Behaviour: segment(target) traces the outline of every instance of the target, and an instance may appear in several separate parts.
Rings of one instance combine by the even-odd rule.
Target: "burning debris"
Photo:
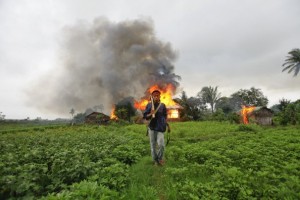
[[[144,96],[145,88],[150,88],[155,85],[163,90],[174,93],[179,84],[180,77],[174,73],[174,67],[172,63],[176,60],[177,54],[172,48],[170,44],[163,42],[156,38],[154,33],[153,22],[149,19],[141,19],[129,21],[117,22],[111,22],[104,18],[97,18],[91,23],[83,22],[64,28],[64,40],[61,51],[61,61],[60,65],[53,69],[44,76],[39,79],[27,92],[30,103],[34,106],[41,110],[58,114],[66,113],[70,108],[74,108],[79,111],[84,110],[90,106],[102,104],[104,109],[103,113],[110,113],[112,106],[125,97],[132,96],[137,99]],[[163,96],[162,101],[172,103],[170,96]]]

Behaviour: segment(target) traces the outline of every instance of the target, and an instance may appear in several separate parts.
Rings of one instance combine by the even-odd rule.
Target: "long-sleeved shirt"
[[[155,114],[155,116],[153,119],[152,116],[148,117],[146,116],[151,112],[152,106],[151,102],[150,104],[149,102],[146,107],[145,111],[143,115],[143,118],[148,120],[151,119],[150,123],[149,124],[149,128],[152,130],[161,132],[165,132],[166,130],[167,116],[167,112],[166,107],[164,103],[161,103],[160,107],[159,108]],[[156,110],[159,105],[159,103],[154,103],[154,110]]]

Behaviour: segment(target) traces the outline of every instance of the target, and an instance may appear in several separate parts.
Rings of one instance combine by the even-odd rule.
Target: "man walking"
[[[166,131],[167,121],[166,122],[167,116],[167,112],[165,104],[160,102],[160,94],[161,94],[159,90],[154,90],[151,95],[151,100],[152,101],[147,104],[146,109],[143,115],[144,119],[149,120],[150,120],[150,122],[148,128],[148,132],[150,141],[151,153],[154,164],[163,165],[164,162],[163,159],[165,145],[164,142],[164,132]],[[156,148],[156,145],[158,145],[158,148]]]

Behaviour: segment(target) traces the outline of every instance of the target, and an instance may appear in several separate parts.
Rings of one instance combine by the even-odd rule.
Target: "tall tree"
[[[222,109],[222,111],[226,114],[228,114],[234,110],[234,109],[231,103],[232,102],[230,98],[226,97],[221,97],[217,102],[215,105],[215,109],[217,110],[218,109]]]
[[[5,119],[5,115],[2,114],[2,112],[0,112],[0,120],[4,120]]]
[[[182,91],[180,98],[178,98],[174,99],[175,102],[179,104],[183,107],[183,109],[180,113],[180,117],[182,117],[186,115],[188,111],[189,107],[187,102],[188,98],[186,92],[184,91]]]
[[[296,101],[288,104],[280,114],[280,116],[279,121],[281,125],[293,124],[292,125],[300,124],[300,99]]]
[[[71,108],[70,112],[68,112],[72,115],[72,119],[73,117],[75,112],[74,108]]]
[[[202,99],[211,106],[211,108],[212,114],[215,110],[215,105],[220,98],[222,93],[218,92],[218,86],[214,87],[210,86],[206,87],[208,86],[204,87],[203,87],[201,91],[197,94],[198,97]]]
[[[278,109],[281,111],[284,111],[287,106],[291,103],[291,100],[286,99],[283,98],[280,100],[279,101]]]
[[[260,89],[259,89],[252,87],[248,90],[249,89],[241,89],[237,92],[231,95],[231,98],[236,98],[236,99],[240,98],[240,106],[239,104],[240,108],[242,103],[244,105],[261,106],[267,106],[268,102],[268,98],[264,96]]]
[[[74,123],[74,117],[73,117],[75,113],[74,107],[73,109],[72,107],[69,113],[72,115],[72,126]]]
[[[291,102],[292,101],[284,98],[283,97],[280,101],[279,99],[279,104],[276,104],[271,107],[271,110],[276,114],[285,110],[285,109]]]
[[[233,111],[235,112],[240,110],[242,106],[242,105],[246,104],[245,103],[242,98],[243,97],[239,97],[242,96],[237,92],[235,93],[233,93],[229,98],[229,104],[232,110]]]
[[[287,59],[286,59],[284,64],[282,66],[285,68],[282,71],[282,72],[288,70],[288,74],[289,73],[293,71],[294,71],[294,77],[295,75],[296,77],[300,70],[300,50],[299,48],[295,48],[297,49],[294,49],[289,52],[288,53]]]
[[[125,107],[120,107],[116,109],[115,114],[118,118],[119,119],[127,120],[130,121],[130,117],[128,113],[129,113],[129,109]]]
[[[185,91],[183,91],[181,97],[177,99],[174,99],[174,101],[181,105],[184,108],[180,112],[181,117],[185,117],[189,119],[196,120],[201,120],[201,118],[203,118],[205,110],[206,112],[206,107],[205,103],[201,98],[197,97],[192,97],[188,98]]]
[[[116,115],[119,119],[128,120],[130,123],[131,117],[135,116],[136,110],[134,106],[134,98],[132,97],[127,97],[119,101],[115,106],[115,111]]]

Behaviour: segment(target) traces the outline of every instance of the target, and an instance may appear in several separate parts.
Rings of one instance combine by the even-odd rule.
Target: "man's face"
[[[159,102],[160,98],[160,93],[156,92],[155,91],[152,95],[154,102]]]

